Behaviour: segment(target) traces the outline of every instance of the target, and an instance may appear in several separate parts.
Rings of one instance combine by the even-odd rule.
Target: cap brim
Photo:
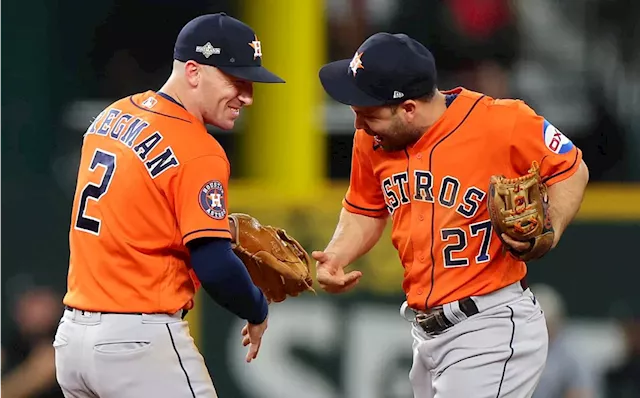
[[[217,68],[230,75],[238,78],[253,82],[264,83],[285,83],[285,81],[262,66],[240,66],[236,67],[232,66],[217,66]]]
[[[320,69],[319,76],[322,85],[329,96],[339,102],[347,105],[367,107],[370,106],[380,106],[386,103],[384,100],[370,96],[357,87],[355,78],[349,72],[350,59],[344,59],[327,64]]]

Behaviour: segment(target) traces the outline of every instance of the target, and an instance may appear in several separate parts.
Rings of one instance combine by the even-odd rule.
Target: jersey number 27
[[[100,149],[95,149],[89,168],[90,172],[94,172],[98,166],[102,166],[106,170],[99,185],[88,183],[82,188],[77,215],[75,222],[75,228],[98,236],[100,232],[101,223],[100,219],[85,215],[88,200],[98,201],[107,192],[116,168],[116,155]]]
[[[444,266],[446,268],[465,267],[469,265],[469,259],[465,257],[457,257],[453,254],[464,251],[468,246],[468,239],[465,229],[459,228],[441,229],[441,235],[442,241],[447,243],[443,250]],[[486,262],[490,260],[489,248],[493,227],[490,220],[480,222],[469,225],[469,231],[472,238],[481,238],[481,242],[477,254],[474,259],[477,264]]]

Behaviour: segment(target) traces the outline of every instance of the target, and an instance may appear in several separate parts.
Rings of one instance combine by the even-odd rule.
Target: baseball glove
[[[310,273],[311,258],[302,246],[282,229],[269,226],[264,226],[255,218],[249,215],[241,213],[231,213],[228,218],[235,224],[236,232],[236,241],[232,243],[233,250],[245,265],[253,281],[263,292],[268,302],[281,302],[289,296],[294,297],[305,291],[315,292],[312,286],[313,282]]]
[[[551,249],[554,239],[554,232],[549,215],[547,189],[540,176],[538,163],[534,161],[527,175],[516,178],[508,179],[503,176],[492,176],[489,185],[488,208],[493,226],[504,246],[516,257],[524,261],[534,260],[542,257]],[[529,242],[531,247],[524,252],[517,251],[507,244],[500,236],[504,233],[516,241]]]

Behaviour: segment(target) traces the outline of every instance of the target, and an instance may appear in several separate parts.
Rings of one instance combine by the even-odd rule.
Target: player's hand
[[[519,252],[524,252],[530,249],[532,243],[528,242],[516,241],[503,232],[501,236],[505,243],[507,244],[516,251]]]
[[[316,278],[322,289],[330,293],[344,293],[354,288],[358,283],[362,275],[361,271],[352,271],[345,274],[344,269],[334,252],[313,251],[312,256],[316,261]]]
[[[261,345],[261,341],[264,333],[266,331],[268,322],[266,318],[261,324],[254,324],[248,323],[243,327],[242,332],[243,340],[242,342],[243,346],[249,345],[249,349],[246,358],[246,362],[250,363],[254,359],[256,359]]]

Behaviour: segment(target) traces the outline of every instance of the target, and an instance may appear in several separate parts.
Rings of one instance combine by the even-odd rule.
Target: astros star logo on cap
[[[364,67],[361,60],[361,56],[364,54],[356,52],[353,58],[350,63],[349,67],[354,77],[356,76],[358,68],[359,69],[364,69]]]

